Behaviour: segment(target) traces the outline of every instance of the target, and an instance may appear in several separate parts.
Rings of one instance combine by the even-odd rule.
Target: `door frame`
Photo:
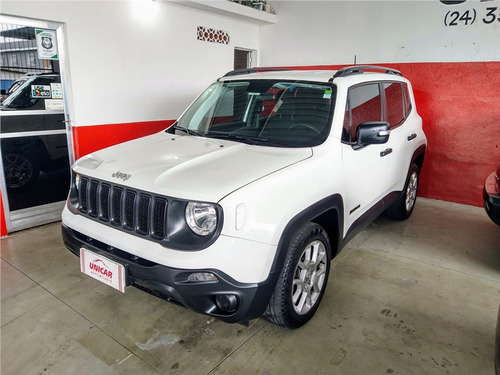
[[[66,33],[64,23],[0,14],[0,23],[4,23],[52,30],[56,31],[57,44],[60,73],[63,95],[65,132],[67,141],[69,161],[71,166],[75,159],[71,125],[70,118],[70,113],[73,113],[71,105],[69,85],[68,62],[66,52]],[[60,220],[65,201],[52,203],[28,208],[11,212],[9,204],[4,176],[4,170],[2,158],[0,158],[0,171],[2,178],[0,178],[0,189],[3,206],[3,212],[7,233],[43,224]]]

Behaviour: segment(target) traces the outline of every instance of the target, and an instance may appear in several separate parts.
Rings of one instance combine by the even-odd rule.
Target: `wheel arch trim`
[[[271,276],[278,277],[285,260],[287,250],[290,244],[291,239],[294,233],[305,223],[310,222],[314,222],[322,226],[327,233],[329,238],[331,249],[332,259],[340,249],[342,241],[343,215],[343,200],[340,194],[336,194],[327,197],[317,202],[298,213],[291,219],[285,227],[279,241],[275,257],[271,269]],[[331,223],[326,219],[333,219]]]

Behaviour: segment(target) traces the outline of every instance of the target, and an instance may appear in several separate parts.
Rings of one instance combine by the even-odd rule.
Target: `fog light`
[[[229,294],[227,295],[218,295],[215,297],[215,301],[218,308],[219,308],[225,312],[233,312],[237,309],[238,305],[238,300],[236,296],[234,295]]]
[[[214,274],[206,272],[201,272],[197,273],[193,273],[188,276],[188,281],[195,282],[197,282],[218,281],[217,277]]]

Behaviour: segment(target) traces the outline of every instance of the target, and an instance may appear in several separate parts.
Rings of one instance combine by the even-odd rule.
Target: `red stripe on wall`
[[[4,209],[2,195],[0,190],[0,237],[6,236],[8,234],[6,225],[5,214]]]
[[[500,158],[500,97],[498,89],[500,85],[500,62],[473,62],[471,63],[417,63],[379,64],[399,70],[412,82],[419,114],[422,116],[424,129],[428,138],[428,148],[420,180],[420,195],[424,197],[478,206],[482,206],[482,187],[487,176],[493,172]],[[75,127],[73,131],[76,157],[80,157],[96,150],[122,142],[157,132],[171,125],[173,121],[137,123],[96,126]],[[339,65],[292,67],[298,69],[339,69]]]
[[[73,138],[75,154],[76,159],[98,150],[120,143],[141,137],[153,134],[169,127],[176,120],[164,120],[160,121],[139,122],[120,124],[73,127]]]
[[[420,195],[429,198],[483,207],[482,190],[486,177],[494,171],[496,165],[500,160],[500,62],[477,62],[475,63],[437,63],[389,64],[388,66],[398,69],[411,81],[414,89],[418,112],[422,116],[424,130],[428,138],[428,148],[421,176]]]
[[[442,63],[386,63],[376,64],[400,70],[412,83],[418,111],[422,118],[424,130],[428,138],[428,148],[420,180],[419,195],[429,198],[483,207],[482,190],[486,177],[494,171],[496,165],[500,160],[500,61],[488,62]],[[290,67],[297,69],[337,70],[345,65],[308,66]]]

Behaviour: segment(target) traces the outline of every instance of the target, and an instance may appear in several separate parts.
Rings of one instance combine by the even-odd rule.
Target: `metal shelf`
[[[250,22],[260,25],[264,25],[275,24],[277,21],[277,16],[274,14],[259,10],[236,3],[225,0],[208,1],[206,0],[169,0],[169,2],[193,8],[220,14]]]

